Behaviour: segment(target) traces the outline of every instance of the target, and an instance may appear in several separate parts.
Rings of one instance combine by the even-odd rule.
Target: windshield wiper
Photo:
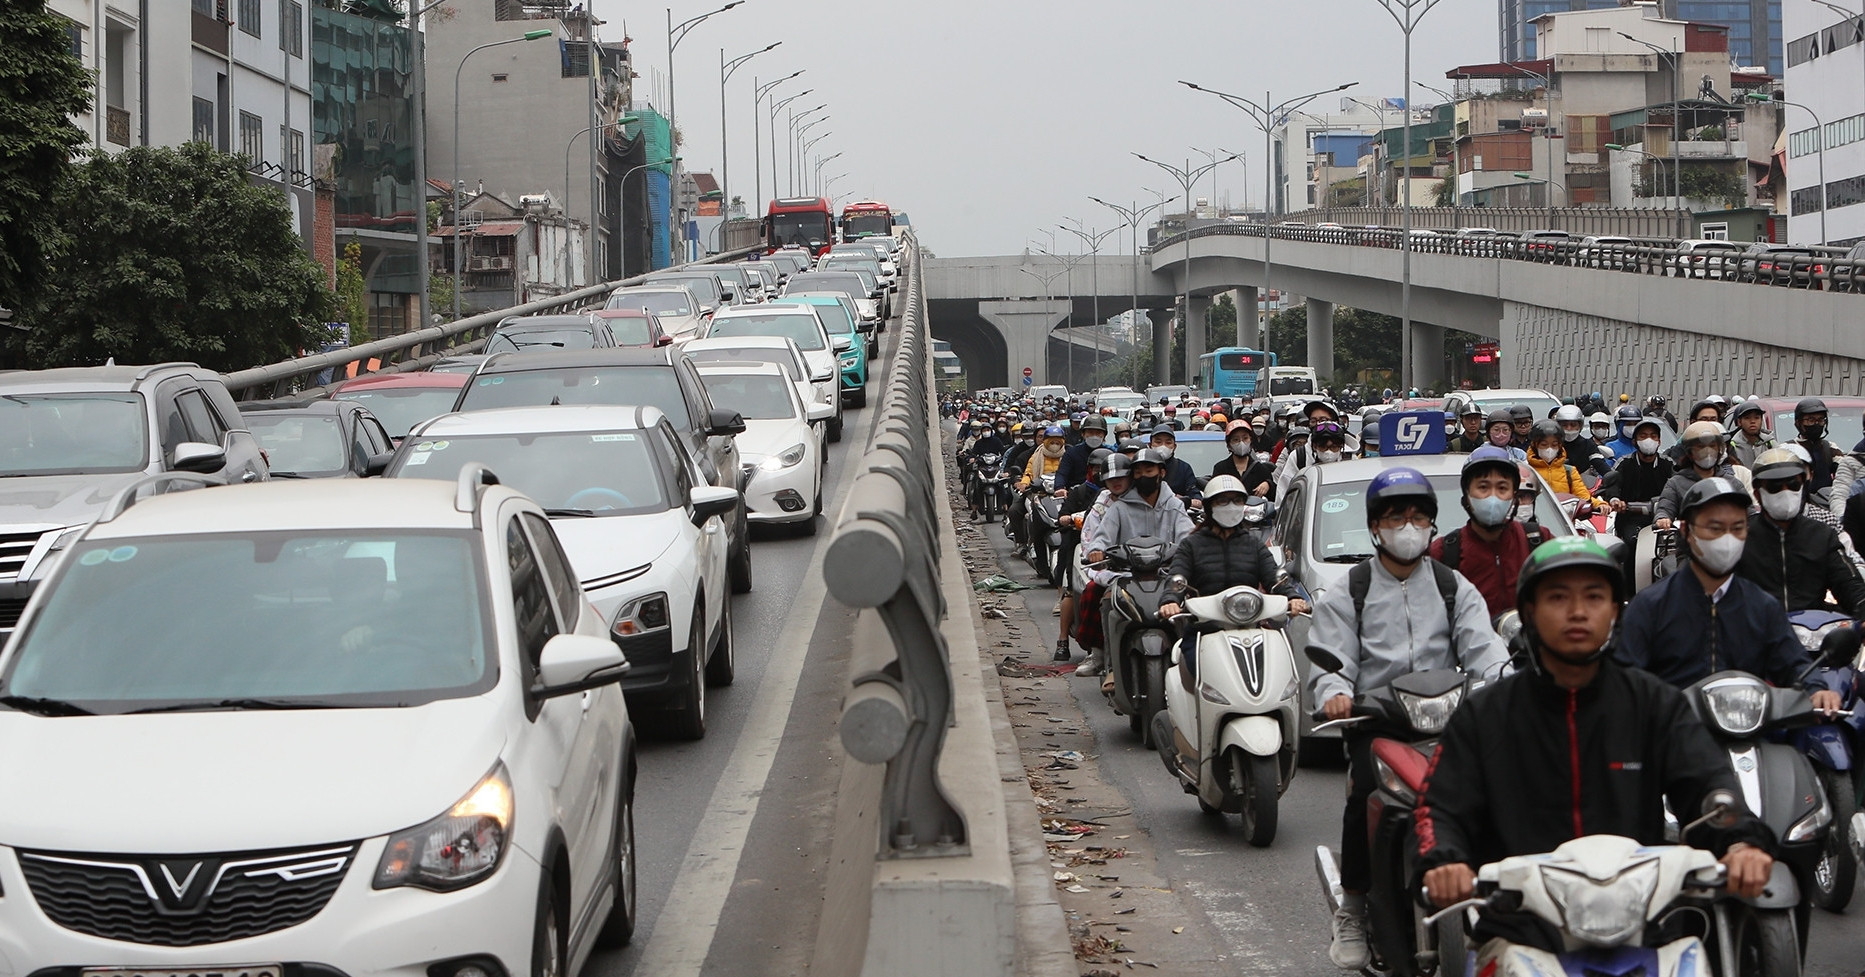
[[[1372,558],[1374,554],[1368,553],[1347,553],[1329,555],[1322,558],[1323,563],[1339,563],[1356,564]]]
[[[597,514],[593,510],[578,508],[545,508],[544,511],[547,516],[556,517],[593,517]]]
[[[308,477],[300,473],[289,471],[272,470],[268,473],[270,477],[276,479],[302,479]]]
[[[94,711],[68,701],[54,698],[12,695],[0,696],[0,705],[20,711],[50,717],[85,716],[95,715]]]
[[[204,700],[130,710],[123,714],[132,715],[197,711],[232,710],[287,710],[337,708],[335,704],[314,700],[303,700],[260,698],[228,698],[211,701]]]

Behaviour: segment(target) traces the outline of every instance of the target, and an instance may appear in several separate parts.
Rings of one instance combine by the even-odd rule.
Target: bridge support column
[[[1207,315],[1213,303],[1213,297],[1193,295],[1189,300],[1189,309],[1186,319],[1184,337],[1185,369],[1185,383],[1196,386],[1200,358],[1207,350],[1208,343],[1207,324]]]
[[[1244,286],[1233,290],[1231,294],[1237,309],[1237,346],[1248,349],[1263,349],[1261,330],[1258,318],[1260,311],[1258,289],[1254,286]]]
[[[1445,364],[1443,351],[1444,327],[1426,323],[1414,319],[1412,323],[1412,358],[1416,384],[1422,392],[1430,389],[1433,385],[1442,383],[1445,375]]]
[[[1006,300],[980,302],[978,308],[981,316],[998,328],[1005,340],[1008,363],[1007,377],[1002,382],[1013,389],[1022,389],[1024,368],[1032,370],[1031,384],[1041,385],[1050,383],[1048,355],[1050,333],[1070,313],[1072,302],[1060,300]],[[990,384],[976,383],[982,387]]]
[[[1306,310],[1307,332],[1307,361],[1323,382],[1332,382],[1334,377],[1334,303],[1313,298],[1308,298]]]
[[[1170,384],[1172,371],[1170,362],[1171,342],[1174,328],[1180,327],[1178,306],[1174,305],[1166,310],[1152,310],[1149,315],[1153,324],[1152,339],[1152,374],[1146,383],[1157,385]]]

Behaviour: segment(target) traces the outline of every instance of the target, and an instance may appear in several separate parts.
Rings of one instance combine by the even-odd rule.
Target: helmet
[[[1023,423],[1019,421],[1011,425],[1011,434],[1021,434],[1024,427]]]
[[[1419,470],[1406,467],[1396,467],[1382,470],[1369,482],[1365,494],[1368,523],[1377,521],[1390,509],[1407,505],[1415,505],[1435,520],[1438,510],[1437,494],[1427,479]]]
[[[1700,479],[1687,490],[1679,509],[1679,515],[1687,521],[1695,510],[1711,502],[1722,501],[1732,502],[1745,509],[1752,503],[1751,495],[1734,479],[1718,477]]]
[[[1539,441],[1546,438],[1563,439],[1563,430],[1559,422],[1555,420],[1542,420],[1535,422],[1531,428],[1529,438],[1531,442]]]
[[[1247,495],[1247,490],[1241,481],[1234,476],[1226,475],[1220,475],[1211,479],[1204,487],[1202,497],[1205,501],[1209,501],[1220,495],[1231,493]]]
[[[1790,448],[1774,448],[1763,452],[1755,458],[1751,466],[1754,481],[1771,481],[1792,479],[1806,474],[1806,464],[1800,455]]]
[[[1720,418],[1722,411],[1722,407],[1709,397],[1694,403],[1688,415],[1693,418],[1706,408],[1715,410]]]
[[[1120,443],[1119,447],[1119,451],[1130,458],[1146,448],[1146,443],[1136,438],[1127,438]]]
[[[1629,405],[1618,408],[1615,415],[1617,421],[1622,424],[1628,423],[1637,424],[1643,416],[1637,407]]]
[[[1613,419],[1602,411],[1594,411],[1587,419],[1588,425],[1611,425]]]
[[[1091,451],[1088,458],[1089,468],[1096,470],[1102,470],[1107,466],[1109,458],[1116,453],[1110,449],[1103,447]]]
[[[1734,409],[1732,416],[1737,419],[1750,414],[1765,414],[1766,410],[1758,401],[1750,400],[1743,402]]]
[[[1169,425],[1162,424],[1151,431],[1149,438],[1156,438],[1162,434],[1166,435],[1176,441],[1176,430]]]
[[[1324,400],[1317,400],[1306,402],[1301,408],[1300,414],[1305,417],[1317,409],[1325,410],[1331,418],[1338,418],[1338,412],[1332,404]]]
[[[1303,411],[1300,405],[1291,402],[1287,403],[1275,411],[1275,416],[1279,418],[1284,418],[1301,416]]]
[[[1484,416],[1486,412],[1473,400],[1465,403],[1462,408],[1458,413],[1461,417],[1476,416]]]
[[[1102,407],[1100,410],[1100,414],[1104,417],[1110,417],[1116,413],[1112,407]]]
[[[1058,424],[1053,424],[1042,430],[1042,437],[1046,439],[1051,438],[1066,438],[1067,433],[1064,427]]]
[[[1213,423],[1222,425],[1228,423],[1228,419],[1224,413],[1214,413],[1209,416],[1209,420]]]
[[[1507,409],[1512,422],[1518,422],[1533,419],[1533,412],[1531,408],[1523,404],[1512,405]]]
[[[1241,419],[1230,421],[1226,426],[1225,431],[1226,435],[1235,431],[1242,430],[1254,434],[1254,429],[1249,421]]]
[[[1135,465],[1146,463],[1158,466],[1163,466],[1167,464],[1167,459],[1156,450],[1149,448],[1140,450],[1133,460]]]
[[[1637,440],[1638,433],[1648,427],[1652,428],[1657,435],[1662,435],[1662,424],[1659,418],[1642,416],[1633,426],[1633,439]]]
[[[1507,472],[1519,487],[1521,480],[1521,474],[1514,457],[1507,449],[1491,445],[1484,445],[1469,454],[1463,466],[1460,476],[1460,489],[1467,493],[1471,482],[1476,476],[1487,469],[1501,469]]]
[[[1525,461],[1517,461],[1518,479],[1517,493],[1518,497],[1524,493],[1532,495],[1540,490],[1540,484],[1538,476],[1531,465]]]
[[[1681,440],[1686,443],[1714,440],[1720,443],[1725,432],[1719,423],[1707,421],[1698,421],[1687,425],[1681,435]]]
[[[1554,420],[1558,422],[1583,422],[1585,418],[1580,408],[1571,404],[1566,404],[1558,408],[1553,416]]]
[[[1628,393],[1621,392],[1618,396],[1618,402],[1621,404],[1628,404],[1630,399]]]
[[[1514,420],[1509,409],[1498,408],[1489,412],[1485,421],[1485,430],[1497,424],[1513,425]]]
[[[1712,394],[1704,397],[1704,402],[1715,405],[1719,408],[1727,406],[1728,400],[1720,394]]]
[[[1080,428],[1084,431],[1097,431],[1106,432],[1107,428],[1106,421],[1101,417],[1097,415],[1090,415],[1082,421]]]
[[[1130,478],[1132,474],[1132,459],[1122,453],[1113,453],[1106,459],[1106,470],[1104,474],[1104,479],[1110,479],[1118,477],[1125,477]]]
[[[1648,398],[1649,405],[1656,408],[1664,408],[1666,405],[1666,398],[1662,395],[1653,395]]]
[[[1306,426],[1298,424],[1290,427],[1287,431],[1285,437],[1291,440],[1298,437],[1305,438],[1310,437],[1310,431]]]
[[[1806,465],[1811,466],[1812,462],[1812,457],[1805,447],[1797,442],[1790,441],[1781,446],[1793,453]]]
[[[1330,421],[1322,421],[1315,424],[1310,439],[1332,438],[1345,442],[1345,432],[1340,424]]]
[[[1824,401],[1816,397],[1806,397],[1797,402],[1794,409],[1794,417],[1796,424],[1807,414],[1822,413],[1827,413],[1828,409]]]
[[[1623,600],[1625,596],[1625,580],[1619,564],[1602,546],[1585,536],[1576,535],[1555,538],[1533,549],[1519,572],[1516,590],[1518,606],[1530,596],[1541,579],[1557,571],[1579,567],[1594,569],[1606,577],[1611,584],[1616,600]]]

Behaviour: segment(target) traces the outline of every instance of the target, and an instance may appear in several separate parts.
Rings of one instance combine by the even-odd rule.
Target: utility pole
[[[1163,197],[1156,203],[1142,208],[1136,202],[1127,208],[1090,195],[1090,200],[1113,211],[1122,217],[1124,224],[1131,229],[1133,240],[1134,271],[1132,301],[1129,313],[1134,345],[1137,347],[1139,339],[1138,322],[1139,310],[1139,268],[1140,250],[1137,231],[1140,221],[1162,207],[1172,199]],[[1136,365],[1135,387],[1140,386]]]

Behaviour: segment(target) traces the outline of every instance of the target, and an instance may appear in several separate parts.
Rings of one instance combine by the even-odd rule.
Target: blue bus
[[[1201,394],[1218,397],[1235,397],[1255,394],[1259,371],[1277,365],[1277,357],[1271,352],[1234,347],[1224,347],[1205,354],[1200,359],[1197,387]]]

